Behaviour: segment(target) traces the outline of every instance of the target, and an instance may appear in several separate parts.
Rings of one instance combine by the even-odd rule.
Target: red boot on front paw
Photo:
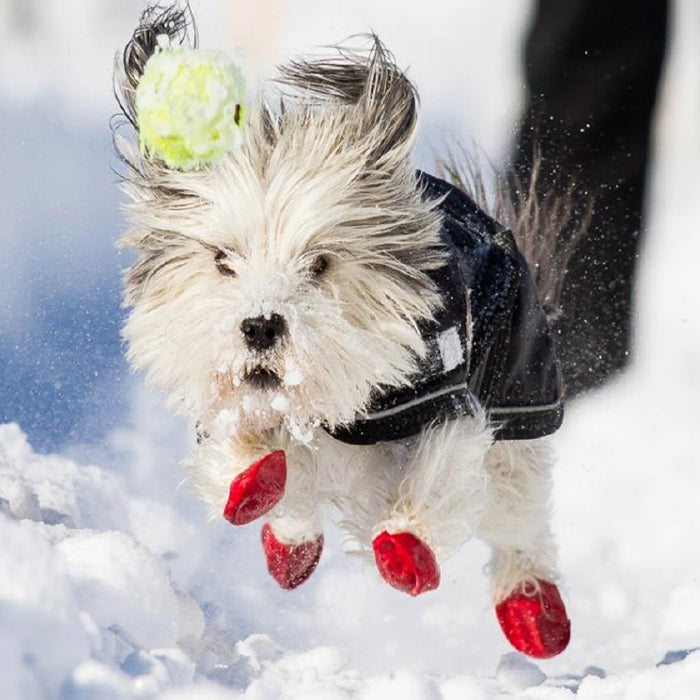
[[[242,525],[252,522],[272,509],[283,497],[286,484],[286,460],[284,451],[278,450],[270,453],[249,467],[232,481],[228,500],[224,510],[224,516],[227,520],[236,525]]]
[[[570,621],[558,590],[555,584],[538,579],[540,590],[532,595],[526,595],[521,586],[496,606],[496,613],[502,629],[509,642],[519,651],[532,657],[544,659],[552,657],[564,651],[570,640]]]
[[[373,540],[373,546],[376,564],[381,575],[392,586],[413,596],[435,589],[440,585],[440,570],[432,550],[418,538],[409,532],[404,532],[393,534],[384,531]]]
[[[316,568],[321,555],[324,539],[322,534],[314,539],[297,544],[285,544],[278,539],[269,523],[265,523],[262,529],[262,543],[267,562],[268,571],[282,588],[288,590],[294,589],[306,581]]]

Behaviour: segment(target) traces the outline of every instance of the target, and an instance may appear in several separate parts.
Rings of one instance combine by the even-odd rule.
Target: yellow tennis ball
[[[222,52],[194,49],[164,47],[157,50],[148,60],[136,91],[135,101],[141,149],[150,156],[157,155],[170,167],[188,170],[214,160],[241,144],[245,97],[245,84],[240,71],[230,58]]]

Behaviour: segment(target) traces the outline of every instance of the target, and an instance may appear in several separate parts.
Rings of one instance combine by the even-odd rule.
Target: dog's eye
[[[217,268],[221,274],[229,276],[236,276],[236,272],[231,266],[228,257],[227,253],[223,250],[218,250],[215,256],[215,261]]]
[[[315,277],[319,277],[324,274],[327,269],[329,265],[329,261],[327,257],[323,255],[319,255],[313,262],[310,268],[311,273]]]

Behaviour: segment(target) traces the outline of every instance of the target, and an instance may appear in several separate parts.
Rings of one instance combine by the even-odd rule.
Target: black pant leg
[[[567,397],[600,384],[625,366],[629,353],[632,316],[632,292],[636,258],[638,254],[644,189],[649,157],[650,128],[667,38],[668,0],[539,0],[525,50],[528,102],[519,131],[515,156],[516,171],[524,178],[529,178],[535,142],[542,153],[540,191],[574,182],[577,202],[593,195],[594,212],[587,235],[572,258],[562,294],[562,317],[554,323]]]

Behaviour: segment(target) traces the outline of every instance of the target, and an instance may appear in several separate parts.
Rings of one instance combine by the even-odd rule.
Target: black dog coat
[[[442,239],[450,254],[448,265],[432,275],[440,290],[445,303],[435,322],[425,325],[422,332],[429,352],[408,386],[377,392],[366,411],[353,422],[330,431],[332,436],[346,443],[366,444],[410,438],[427,426],[462,416],[474,415],[480,405],[484,408],[498,440],[531,439],[552,433],[560,426],[563,416],[560,376],[551,333],[527,264],[515,245],[511,232],[486,215],[464,192],[430,175],[419,173],[419,184],[428,199],[442,199],[439,207],[443,215]]]

